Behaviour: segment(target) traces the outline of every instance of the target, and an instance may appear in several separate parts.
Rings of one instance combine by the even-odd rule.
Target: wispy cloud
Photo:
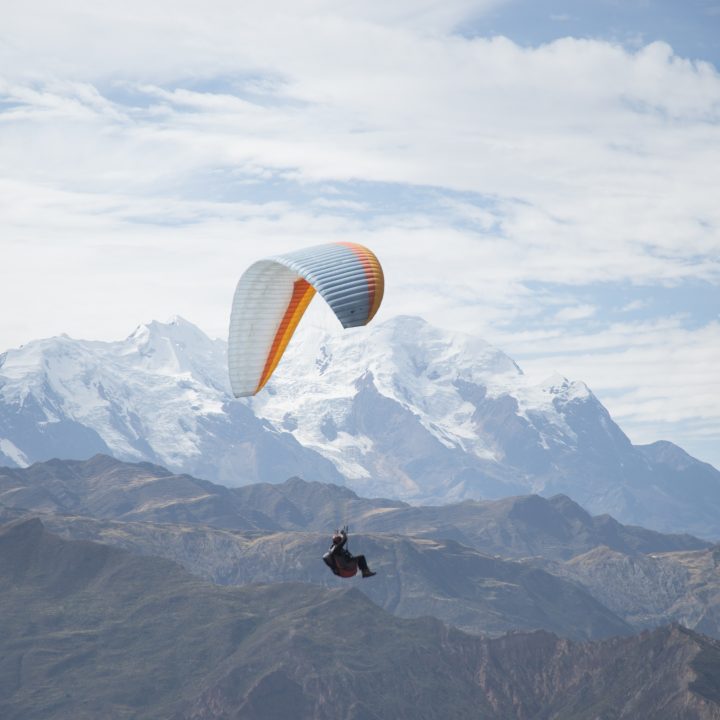
[[[590,305],[576,305],[578,306],[564,308],[555,314],[554,318],[556,322],[567,322],[586,319],[593,316],[596,312],[596,308]]]
[[[620,312],[626,313],[631,312],[649,307],[650,303],[646,300],[635,300],[624,305],[620,308]]]
[[[24,309],[0,325],[0,349],[58,331],[107,339],[121,336],[141,320],[181,313],[218,336],[225,333],[230,295],[240,271],[260,255],[342,238],[368,244],[380,254],[389,279],[383,315],[414,311],[435,322],[485,335],[540,372],[550,366],[614,394],[611,409],[639,429],[667,399],[672,409],[661,414],[703,435],[717,418],[706,401],[708,352],[717,350],[716,326],[667,313],[653,318],[648,299],[624,298],[603,306],[580,292],[590,286],[680,287],[690,281],[720,284],[720,75],[710,64],[679,58],[666,43],[653,43],[631,52],[609,42],[568,38],[530,48],[501,37],[462,37],[453,31],[460,23],[501,4],[466,0],[382,3],[277,0],[239,5],[217,0],[200,7],[187,1],[109,5],[72,0],[62,4],[32,1],[3,19],[0,35],[0,215],[3,226],[0,303]],[[669,396],[644,363],[671,370],[663,338],[684,343],[674,392]],[[630,317],[643,323],[617,323],[618,308]]]

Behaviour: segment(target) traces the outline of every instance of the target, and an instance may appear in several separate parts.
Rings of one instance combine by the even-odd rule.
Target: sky
[[[399,314],[419,314],[435,325],[476,334],[507,352],[537,382],[555,372],[587,383],[635,444],[670,439],[703,461],[720,463],[720,0],[364,0],[228,0],[140,2],[4,0],[0,34],[0,334],[0,351],[55,334],[106,341],[124,338],[140,323],[181,315],[214,337],[226,337],[231,298],[238,277],[249,264],[266,255],[337,240],[360,242],[375,250],[386,271],[387,291],[378,321]]]

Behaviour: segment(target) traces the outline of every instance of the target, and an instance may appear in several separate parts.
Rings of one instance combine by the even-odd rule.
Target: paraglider
[[[313,247],[257,261],[244,272],[237,285],[232,306],[228,347],[228,361],[231,386],[235,397],[252,396],[259,392],[267,382],[277,366],[300,320],[316,292],[324,298],[344,328],[364,326],[375,316],[382,300],[384,289],[383,271],[377,258],[368,248],[355,243],[338,242]]]
[[[323,560],[335,575],[345,578],[356,576],[359,568],[363,578],[371,577],[377,574],[370,570],[364,555],[353,556],[347,547],[348,533],[348,528],[346,527],[340,530],[336,530],[332,538],[332,544],[330,548],[323,557]]]

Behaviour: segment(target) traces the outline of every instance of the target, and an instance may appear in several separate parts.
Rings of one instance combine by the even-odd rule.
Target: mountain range
[[[115,718],[203,720],[237,717],[246,720],[306,719],[321,720],[439,719],[476,717],[488,720],[584,720],[588,718],[653,718],[657,720],[715,720],[720,717],[720,643],[674,624],[635,636],[580,644],[541,631],[489,639],[464,634],[430,618],[402,620],[383,611],[355,589],[330,589],[300,583],[222,587],[198,580],[167,559],[139,556],[94,542],[60,539],[34,518],[0,526],[0,715],[8,720]]]
[[[320,561],[332,529],[352,518],[351,545],[356,552],[365,552],[378,575],[372,582],[350,581],[379,606],[403,618],[431,615],[470,632],[491,635],[518,629],[543,629],[571,639],[602,638],[677,621],[720,639],[720,580],[717,572],[718,548],[691,536],[664,534],[618,523],[609,516],[593,517],[566,497],[523,496],[495,501],[467,501],[435,507],[412,506],[398,501],[361,498],[345,487],[291,479],[281,484],[262,483],[232,489],[146,464],[126,464],[104,455],[85,461],[50,461],[22,469],[0,469],[0,522],[39,515],[48,528],[66,538],[98,541],[145,555],[158,555],[177,562],[195,575],[222,584],[301,581],[335,587],[338,582]]]
[[[340,335],[310,326],[298,335],[266,389],[252,399],[233,400],[228,389],[225,346],[182,319],[139,326],[126,340],[110,343],[52,337],[0,355],[0,556],[0,718],[172,718],[178,720],[305,718],[361,720],[464,717],[530,720],[650,718],[720,719],[720,597],[720,550],[709,539],[720,537],[720,473],[668,442],[634,447],[587,386],[558,375],[534,384],[507,355],[474,337],[438,330],[418,318],[402,317]],[[334,527],[351,524],[351,548],[366,554],[377,576],[338,581],[320,561]]]
[[[225,342],[211,339],[185,320],[142,325],[125,340],[111,343],[74,340],[65,336],[36,341],[0,355],[0,463],[18,468],[55,457],[85,459],[102,452],[129,461],[148,461],[234,487],[259,482],[279,483],[293,476],[346,486],[362,494],[424,504],[498,498],[522,494],[567,495],[595,514],[609,513],[619,521],[669,532],[688,532],[707,538],[720,537],[720,472],[666,441],[635,447],[584,383],[556,376],[534,385],[508,356],[475,337],[440,330],[415,317],[398,317],[371,327],[334,334],[311,326],[297,334],[266,390],[249,400],[233,400],[228,389]]]

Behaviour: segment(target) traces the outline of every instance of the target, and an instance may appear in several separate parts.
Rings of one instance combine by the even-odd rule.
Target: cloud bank
[[[586,381],[639,443],[661,437],[681,441],[691,451],[720,465],[720,389],[709,358],[720,357],[718,325],[720,270],[720,76],[711,63],[687,60],[659,41],[632,50],[602,39],[566,38],[524,47],[506,37],[473,36],[456,31],[503,4],[499,2],[278,2],[188,3],[16,3],[0,28],[0,213],[3,228],[0,302],[15,309],[0,326],[0,348],[59,332],[101,339],[119,338],[140,321],[183,314],[214,335],[224,336],[234,284],[245,266],[262,255],[340,238],[365,243],[379,253],[389,277],[384,316],[414,311],[437,323],[477,333],[515,355],[529,373],[560,372]]]

